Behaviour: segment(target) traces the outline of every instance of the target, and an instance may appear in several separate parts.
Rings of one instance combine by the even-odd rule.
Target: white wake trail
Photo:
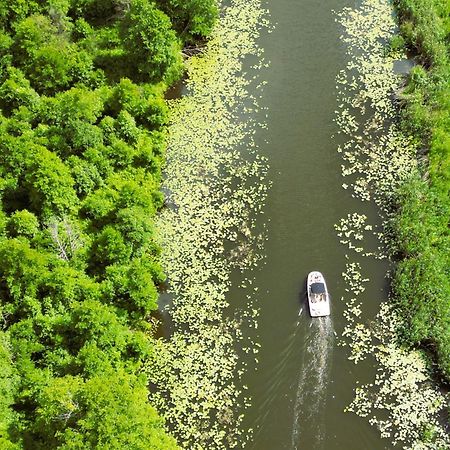
[[[308,434],[313,435],[315,440],[314,450],[322,448],[325,434],[322,416],[325,406],[333,351],[335,334],[331,317],[312,319],[306,336],[302,359],[302,366],[298,380],[294,408],[294,416],[292,436],[292,449],[301,449],[302,434],[308,430]]]

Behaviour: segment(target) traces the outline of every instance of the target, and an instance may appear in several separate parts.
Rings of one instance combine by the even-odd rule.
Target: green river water
[[[333,225],[352,211],[367,214],[373,224],[377,222],[376,206],[354,200],[342,187],[341,159],[336,150],[339,139],[332,136],[338,131],[333,121],[336,107],[336,75],[346,64],[345,49],[339,38],[342,31],[332,11],[355,5],[345,0],[330,0],[324,3],[313,0],[270,0],[267,4],[274,29],[271,34],[263,33],[259,43],[271,65],[260,75],[267,83],[261,103],[267,110],[267,130],[259,130],[256,137],[260,153],[268,158],[272,187],[269,192],[265,212],[268,227],[265,248],[265,264],[256,275],[260,312],[258,333],[261,346],[258,369],[247,374],[244,381],[249,387],[252,405],[246,413],[245,425],[254,429],[254,436],[248,448],[256,450],[300,449],[339,449],[352,450],[393,448],[367,421],[343,410],[351,402],[357,382],[364,383],[373,379],[375,369],[372,362],[357,365],[347,360],[348,350],[337,344],[344,325],[343,311],[345,306],[341,298],[345,293],[341,274],[345,269],[346,248],[339,243]],[[325,274],[332,297],[332,315],[330,319],[310,320],[305,302],[305,283],[307,272],[318,269]],[[386,262],[364,259],[364,270],[371,280],[361,298],[364,304],[362,321],[371,319],[387,295]],[[237,306],[242,302],[238,290],[232,290],[229,301]]]
[[[252,288],[256,287],[255,306],[259,309],[258,330],[243,328],[242,332],[261,346],[256,360],[237,346],[240,360],[249,365],[242,380],[236,380],[237,387],[248,386],[246,393],[251,399],[251,404],[245,411],[243,430],[253,430],[245,447],[252,450],[300,449],[305,450],[373,450],[395,448],[366,420],[343,410],[351,403],[357,385],[373,382],[377,366],[370,358],[356,365],[348,360],[349,349],[340,345],[346,320],[343,316],[349,295],[342,275],[348,262],[360,263],[365,277],[370,279],[359,299],[363,305],[359,323],[370,323],[379,310],[380,303],[387,299],[389,285],[386,275],[390,267],[386,261],[360,257],[340,243],[334,225],[351,213],[366,214],[369,225],[380,226],[379,212],[374,204],[355,199],[342,187],[341,158],[337,148],[343,138],[335,135],[340,130],[334,121],[338,107],[336,77],[349,61],[345,45],[340,37],[343,32],[334,12],[359,4],[345,0],[268,0],[264,6],[269,10],[273,31],[263,29],[258,42],[270,64],[264,70],[252,69],[256,57],[245,59],[244,70],[249,78],[255,75],[266,84],[258,103],[263,108],[253,116],[254,123],[266,123],[267,128],[257,128],[253,137],[258,147],[258,153],[267,159],[269,170],[267,178],[271,181],[262,215],[257,217],[256,228],[267,237],[263,247],[263,264],[253,273],[232,271],[226,299],[230,306],[227,313],[234,317],[245,307],[247,291],[239,287],[247,276],[253,279]],[[332,314],[328,319],[311,319],[305,300],[306,275],[313,270],[319,270],[325,275],[332,298]],[[173,331],[170,315],[163,312],[163,335],[170,336]],[[172,294],[162,294],[160,303],[161,311],[172,303]],[[375,241],[363,243],[366,250],[374,249],[379,244]],[[262,92],[250,84],[250,94],[258,98]],[[176,97],[186,92],[180,85],[170,94]]]

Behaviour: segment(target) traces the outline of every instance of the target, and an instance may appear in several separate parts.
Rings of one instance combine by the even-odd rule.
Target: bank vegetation
[[[450,234],[449,230],[450,202],[450,62],[449,54],[450,38],[450,3],[445,0],[394,0],[399,20],[401,36],[393,45],[404,45],[416,63],[399,98],[402,105],[402,116],[404,131],[416,138],[420,150],[418,156],[421,164],[421,174],[410,179],[399,192],[397,217],[394,221],[394,231],[398,240],[400,259],[394,279],[394,287],[397,303],[406,319],[402,335],[409,344],[429,349],[435,357],[440,372],[446,380],[450,382]]]
[[[153,353],[154,341],[150,317],[157,304],[157,285],[165,278],[159,262],[160,249],[154,239],[154,216],[164,203],[159,187],[165,147],[167,109],[164,98],[165,89],[180,78],[183,71],[183,48],[198,45],[210,32],[217,15],[215,0],[160,1],[140,0],[57,0],[25,1],[0,1],[0,396],[0,449],[173,449],[178,447],[148,399],[147,377],[141,373]]]

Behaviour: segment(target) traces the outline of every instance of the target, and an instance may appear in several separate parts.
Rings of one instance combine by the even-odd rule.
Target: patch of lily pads
[[[342,174],[346,181],[342,188],[351,190],[353,197],[363,201],[373,201],[377,205],[385,225],[392,213],[391,208],[396,189],[417,170],[416,149],[412,139],[401,132],[397,122],[398,114],[395,98],[402,84],[402,77],[394,73],[394,61],[405,57],[387,50],[390,41],[397,31],[391,4],[385,0],[362,0],[358,6],[344,9],[335,15],[344,30],[341,39],[346,47],[348,62],[346,68],[337,75],[338,107],[336,119],[343,142],[338,149],[343,159]],[[369,280],[362,275],[363,268],[360,262],[348,262],[343,277],[346,284],[346,322],[342,343],[350,348],[349,359],[357,363],[371,355],[378,364],[374,382],[357,387],[354,400],[346,409],[368,419],[378,429],[382,437],[390,439],[392,443],[405,449],[435,449],[450,448],[450,439],[439,419],[439,415],[449,402],[432,380],[426,358],[418,351],[412,351],[399,346],[398,331],[402,325],[402,320],[389,302],[383,302],[374,322],[368,323],[362,320],[363,303],[360,296]],[[361,256],[380,258],[389,256],[389,238],[383,230],[371,225],[365,215],[353,213],[342,219],[335,227],[341,243]],[[371,233],[379,242],[378,252],[365,251],[366,233]]]
[[[187,61],[186,96],[170,101],[171,119],[164,186],[167,206],[160,215],[158,224],[159,236],[163,250],[162,262],[168,277],[169,291],[173,300],[168,309],[173,329],[170,338],[157,340],[154,357],[149,364],[149,380],[155,388],[151,398],[182,447],[189,449],[229,449],[244,446],[250,432],[242,427],[243,413],[250,403],[240,379],[247,366],[240,356],[243,352],[250,353],[253,361],[258,350],[257,342],[249,342],[242,329],[257,328],[258,308],[254,306],[256,292],[249,274],[261,259],[264,236],[255,230],[256,221],[262,212],[269,183],[267,179],[267,161],[258,154],[253,137],[257,126],[265,126],[252,119],[258,106],[256,99],[249,94],[249,87],[258,81],[243,74],[243,58],[252,55],[258,57],[260,69],[265,64],[257,41],[261,28],[267,26],[267,12],[261,6],[261,0],[233,0],[222,7],[220,19],[205,50]],[[230,311],[227,295],[230,288],[230,277],[235,271],[242,272],[242,308],[238,315]]]

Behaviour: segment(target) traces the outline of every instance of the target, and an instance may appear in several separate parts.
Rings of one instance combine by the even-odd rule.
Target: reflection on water
[[[314,448],[318,449],[323,448],[325,435],[323,412],[325,407],[333,352],[335,334],[331,317],[322,317],[311,320],[305,336],[305,343],[303,350],[301,368],[298,379],[294,408],[292,436],[292,449],[298,449],[301,444],[303,431],[308,429],[308,434],[315,436],[316,442]]]

